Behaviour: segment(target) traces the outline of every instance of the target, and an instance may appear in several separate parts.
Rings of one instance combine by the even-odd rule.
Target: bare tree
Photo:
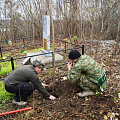
[[[64,37],[68,37],[66,36],[72,37],[76,35],[76,36],[82,38],[79,40],[94,39],[101,39],[98,41],[105,39],[119,39],[119,6],[120,0],[51,0],[51,5],[53,9],[53,18],[55,26],[54,25],[55,33],[55,37],[59,37],[60,34]],[[50,15],[50,11],[49,0],[27,0],[29,1],[21,0],[2,0],[4,1],[3,8],[1,8],[1,13],[2,17],[1,21],[5,21],[7,22],[2,22],[0,26],[3,30],[4,27],[7,30],[1,32],[1,38],[6,40],[7,39],[13,39],[22,37],[43,35],[42,34],[42,16],[45,15]],[[91,51],[92,54],[92,43],[93,45],[92,41],[90,45]],[[75,43],[80,44],[80,40]],[[8,20],[9,22],[11,24],[8,24]]]

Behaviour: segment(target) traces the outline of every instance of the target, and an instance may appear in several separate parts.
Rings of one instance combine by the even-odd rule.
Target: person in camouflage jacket
[[[103,91],[107,87],[108,83],[105,72],[102,68],[103,67],[99,65],[101,64],[99,64],[93,59],[87,55],[81,55],[79,51],[77,50],[72,50],[69,54],[69,59],[71,59],[71,60],[74,64],[73,70],[72,67],[72,63],[68,63],[67,68],[68,66],[68,78],[70,82],[70,83],[75,84],[75,83],[79,85],[80,85],[80,86],[83,90],[83,92],[79,93],[78,94],[79,97],[84,97],[89,95],[93,95],[93,91],[99,90]]]

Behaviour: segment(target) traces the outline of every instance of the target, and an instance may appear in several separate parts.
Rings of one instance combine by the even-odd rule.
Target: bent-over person
[[[41,82],[38,77],[37,74],[39,74],[43,71],[44,67],[44,64],[43,64],[36,60],[37,61],[34,61],[33,65],[24,65],[19,67],[14,70],[4,79],[5,87],[6,91],[10,93],[14,93],[15,95],[14,99],[12,101],[13,104],[20,105],[27,105],[27,101],[26,103],[27,97],[31,95],[35,89],[36,87],[43,95],[51,100],[55,100],[56,98],[54,96],[50,95],[50,93],[44,88],[48,85],[41,83]]]
[[[100,64],[99,64],[93,59],[87,55],[81,55],[79,51],[77,50],[74,50],[70,51],[68,58],[69,56],[69,58],[72,62],[70,63],[67,64],[68,72],[68,78],[70,82],[70,83],[74,84],[78,84],[82,89],[82,92],[78,93],[78,96],[81,97],[85,97],[89,95],[93,95],[93,92],[96,91],[101,91],[105,90],[108,84],[107,78],[106,77],[105,70],[102,69],[102,65],[101,67]],[[72,65],[73,65],[72,63],[73,61],[74,65],[73,69],[72,70]]]

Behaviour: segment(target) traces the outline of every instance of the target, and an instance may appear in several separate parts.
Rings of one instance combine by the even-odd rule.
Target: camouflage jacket
[[[95,60],[90,57],[86,55],[83,55],[79,58],[78,59],[74,65],[74,68],[68,71],[68,78],[70,82],[70,83],[74,84],[75,83],[79,83],[81,76],[83,73],[87,78],[87,79],[93,82],[94,83],[98,84],[98,85],[102,92],[105,89],[108,84],[106,77],[105,72],[102,68],[103,67],[99,65],[101,64],[98,64]]]

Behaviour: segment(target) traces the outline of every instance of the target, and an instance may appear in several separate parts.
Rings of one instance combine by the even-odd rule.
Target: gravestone
[[[12,41],[10,40],[8,40],[8,45],[12,45]]]
[[[43,18],[43,48],[42,53],[48,53],[50,54],[46,54],[44,55],[48,57],[51,56],[53,55],[50,53],[50,16],[48,15],[44,15]]]
[[[48,64],[53,62],[52,59],[53,61],[52,54],[51,52],[50,54],[50,16],[46,15],[44,16],[43,17],[43,47],[42,51],[34,52],[27,53],[27,56],[28,58],[27,58],[23,61],[24,65],[28,63],[29,61],[29,59],[32,64],[33,62],[33,61],[37,60],[41,62],[41,63]],[[57,53],[55,53],[55,62],[58,62],[63,60],[65,58],[63,56]],[[35,56],[33,55],[39,55],[37,54],[41,54],[43,55]],[[33,56],[35,57],[30,57],[30,59],[29,58],[29,56]],[[45,54],[46,53],[48,54]]]

